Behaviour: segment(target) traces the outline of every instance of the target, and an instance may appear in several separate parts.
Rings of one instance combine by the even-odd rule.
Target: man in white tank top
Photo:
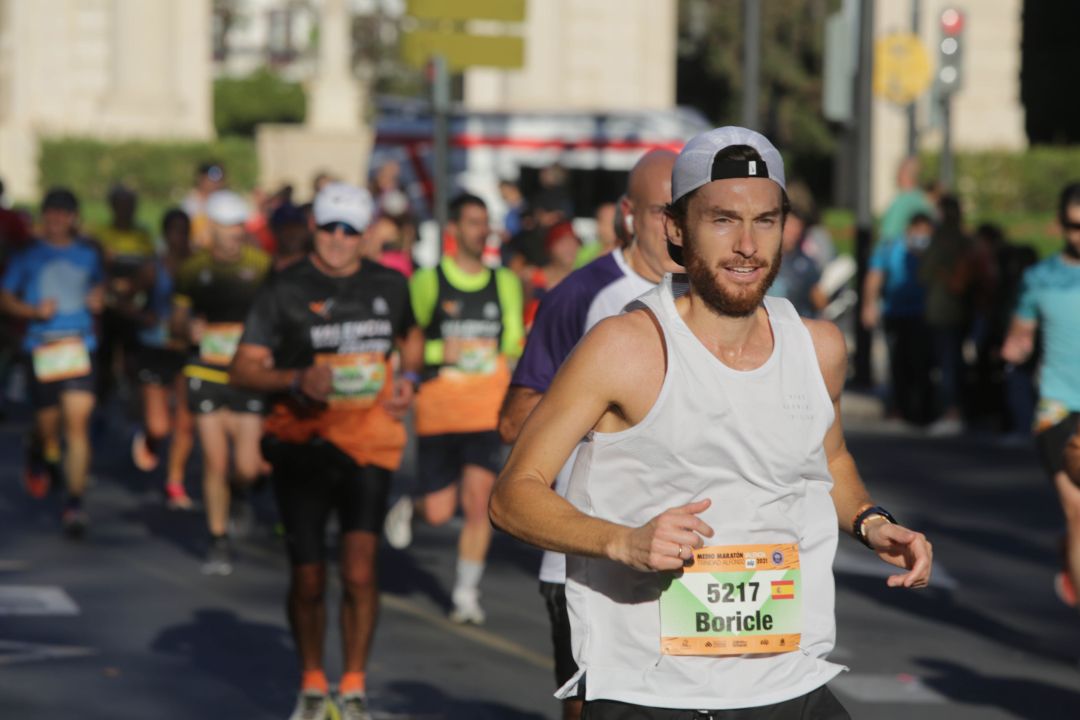
[[[851,533],[885,561],[904,570],[888,578],[889,587],[923,588],[929,581],[933,554],[925,536],[899,525],[870,499],[844,442],[839,406],[848,355],[842,335],[832,323],[800,319],[788,301],[763,297],[779,268],[782,226],[788,208],[782,159],[768,139],[748,129],[727,127],[691,139],[675,162],[666,226],[670,254],[687,269],[688,293],[676,292],[671,275],[621,315],[600,322],[577,346],[524,426],[492,496],[491,516],[496,525],[533,545],[568,554],[566,591],[578,672],[559,692],[564,696],[585,685],[585,720],[701,718],[725,710],[724,718],[848,718],[825,684],[845,668],[826,660],[835,640],[833,560],[839,528]],[[584,435],[565,500],[551,489],[551,480]]]

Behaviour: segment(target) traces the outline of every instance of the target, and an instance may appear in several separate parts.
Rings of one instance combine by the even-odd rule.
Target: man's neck
[[[653,268],[647,263],[635,242],[635,243],[622,251],[624,260],[633,271],[647,281],[657,285],[663,277],[663,273]]]
[[[316,252],[311,252],[309,256],[312,263],[318,271],[327,276],[337,278],[349,276],[359,271],[362,264],[363,260],[359,258],[353,263],[341,268],[334,268],[326,264],[319,256]]]
[[[61,235],[47,235],[42,237],[43,241],[50,246],[59,247],[65,247],[71,245],[74,240],[74,236],[71,234],[63,234]]]
[[[743,317],[721,314],[707,304],[691,287],[690,292],[685,296],[676,300],[676,307],[684,321],[698,339],[709,351],[726,365],[738,370],[748,370],[760,366],[771,354],[774,340],[767,312],[762,304],[750,315]]]
[[[487,269],[483,264],[480,256],[476,255],[472,255],[459,249],[457,253],[450,258],[460,270],[465,273],[470,275],[480,273]]]

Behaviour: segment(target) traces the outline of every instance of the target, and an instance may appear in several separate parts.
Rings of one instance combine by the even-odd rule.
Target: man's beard
[[[766,293],[773,283],[780,269],[781,261],[781,252],[779,246],[764,278],[754,286],[740,286],[736,292],[725,289],[715,276],[713,268],[709,268],[706,261],[697,251],[695,244],[688,234],[684,233],[685,240],[683,249],[686,269],[691,288],[712,310],[721,315],[736,317],[747,317],[753,314],[760,305]],[[765,266],[763,262],[756,261],[755,267]],[[718,268],[719,272],[727,272],[722,268]]]

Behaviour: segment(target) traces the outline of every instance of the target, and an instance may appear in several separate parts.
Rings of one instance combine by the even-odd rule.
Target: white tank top
[[[723,709],[767,705],[799,697],[823,685],[845,668],[825,660],[835,641],[833,560],[838,536],[837,516],[829,493],[832,483],[822,442],[835,417],[809,332],[787,299],[764,298],[774,339],[773,353],[758,369],[740,372],[723,364],[695,336],[676,311],[670,274],[659,286],[636,301],[654,313],[667,348],[667,369],[660,393],[648,414],[635,426],[617,433],[592,432],[580,447],[566,497],[586,514],[633,527],[643,525],[663,510],[706,498],[713,503],[700,517],[716,531],[708,545],[798,543],[802,578],[802,636],[799,650],[781,654],[726,657],[661,655],[659,596],[671,574],[641,572],[608,560],[568,556],[567,595],[578,674],[557,694],[566,696],[583,676],[587,699],[607,699],[648,706],[693,709]]]

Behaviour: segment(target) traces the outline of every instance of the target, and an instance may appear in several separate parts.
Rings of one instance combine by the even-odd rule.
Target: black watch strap
[[[898,524],[893,515],[887,510],[880,506],[875,505],[866,508],[856,516],[853,522],[853,534],[856,539],[869,548],[871,547],[863,531],[863,527],[867,519],[874,516],[878,516],[882,517],[891,524]]]

